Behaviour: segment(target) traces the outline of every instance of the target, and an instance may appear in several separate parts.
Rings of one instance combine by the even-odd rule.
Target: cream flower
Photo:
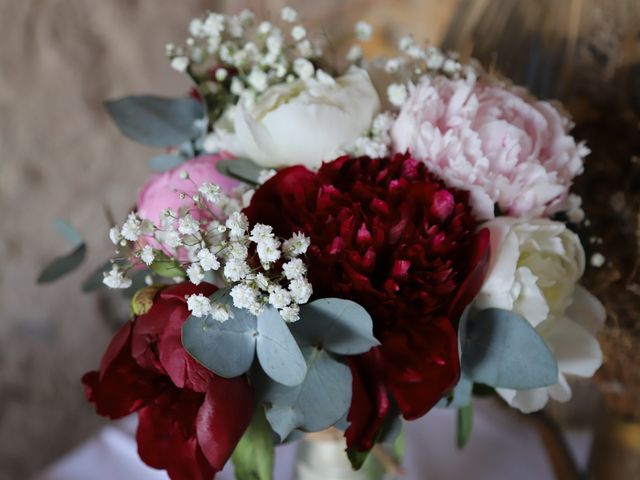
[[[332,160],[352,144],[370,126],[380,104],[379,99],[366,71],[354,67],[343,76],[330,81],[317,79],[301,80],[269,87],[255,102],[242,100],[234,110],[233,133],[219,132],[225,148],[236,155],[248,157],[261,166],[269,168],[301,164],[310,168],[318,168],[324,160]]]
[[[560,401],[568,401],[572,394],[565,375],[589,377],[601,366],[602,354],[595,334],[605,321],[605,312],[599,301],[585,289],[577,284],[584,271],[585,257],[579,238],[562,223],[541,219],[527,221],[506,217],[499,217],[484,224],[490,231],[493,256],[488,276],[474,303],[476,309],[498,308],[515,312],[528,320],[541,336],[557,360],[559,369],[558,383],[547,387],[519,391],[501,388],[497,389],[498,394],[512,406],[526,413],[538,410],[544,407],[550,397]]]

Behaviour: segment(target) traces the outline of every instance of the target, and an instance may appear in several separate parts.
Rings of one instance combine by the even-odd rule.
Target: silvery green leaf
[[[255,353],[255,347],[257,335],[257,324],[256,317],[247,311],[232,307],[227,288],[216,292],[211,299],[231,306],[233,317],[222,323],[215,320],[210,316],[204,317],[190,316],[182,326],[182,343],[188,353],[199,362],[214,373],[226,378],[232,378],[244,374],[251,366]]]
[[[37,280],[39,284],[51,282],[71,272],[81,265],[86,255],[86,245],[83,243],[69,253],[55,259],[42,271]]]
[[[257,185],[260,173],[264,168],[257,165],[250,160],[245,158],[233,158],[235,159],[220,160],[217,164],[217,169],[222,173],[227,176],[233,177],[242,181],[252,184]]]
[[[320,431],[333,425],[345,415],[349,408],[351,401],[351,373],[349,368],[336,360],[326,351],[306,346],[302,351],[307,364],[307,373],[302,383],[294,387],[289,387],[273,382],[268,383],[264,388],[263,397],[267,405],[266,416],[274,431],[284,440],[295,428],[305,431]]]
[[[169,154],[161,154],[153,157],[148,162],[149,166],[152,170],[161,172],[169,170],[181,165],[185,161],[180,157],[175,155]]]
[[[204,117],[205,113],[202,103],[190,97],[172,98],[166,98],[154,96],[129,96],[104,103],[109,114],[123,134],[134,140],[147,145],[163,148],[180,144],[197,136],[201,131],[201,121]]]
[[[271,306],[267,306],[257,320],[257,329],[258,333],[256,349],[259,362],[265,373],[277,382],[287,386],[293,386],[298,385],[304,380],[306,372],[306,363],[301,351],[289,329],[277,310]]]
[[[471,381],[491,386],[521,390],[542,387],[558,383],[558,365],[553,355],[544,341],[526,319],[510,311],[492,308],[464,318],[460,325],[461,361],[462,371]]]
[[[373,326],[371,317],[363,307],[352,301],[335,298],[323,298],[302,306],[300,310],[300,320],[291,325],[291,331],[300,344],[312,346],[320,345],[325,349],[336,354],[347,355],[353,355],[363,353],[380,344],[373,334]]]
[[[85,243],[83,238],[77,230],[67,222],[57,217],[54,221],[54,225],[57,229],[71,246],[74,249]]]
[[[473,382],[462,374],[458,383],[457,384],[447,397],[443,397],[436,406],[442,408],[457,407],[455,408],[463,407],[470,404],[473,387]]]
[[[88,293],[94,290],[103,286],[104,273],[106,273],[112,268],[112,264],[110,260],[100,266],[92,272],[90,276],[86,278],[81,287],[84,293]]]

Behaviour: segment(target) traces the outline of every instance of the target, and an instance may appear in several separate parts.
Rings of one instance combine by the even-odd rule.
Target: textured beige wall
[[[201,0],[0,0],[0,257],[0,480],[24,479],[83,439],[101,423],[85,402],[79,380],[83,372],[96,366],[116,320],[123,317],[112,309],[114,302],[101,296],[80,294],[79,282],[110,253],[102,204],[109,205],[118,218],[122,218],[133,203],[136,190],[147,176],[146,160],[152,152],[121,137],[108,120],[100,104],[104,99],[131,93],[179,94],[187,89],[186,81],[168,68],[164,55],[164,43],[183,40],[189,19],[208,8],[216,9],[216,1]],[[411,23],[418,36],[438,39],[448,14],[441,1],[400,0],[378,1],[295,1],[302,14],[329,32],[346,33],[345,22],[364,17],[377,25]],[[51,286],[37,287],[34,282],[41,266],[66,248],[64,241],[55,234],[50,222],[55,216],[68,219],[86,236],[91,251],[85,269]],[[248,2],[275,15],[284,2]],[[240,9],[242,1],[218,2],[219,6]],[[384,35],[392,37],[393,29],[384,28]]]

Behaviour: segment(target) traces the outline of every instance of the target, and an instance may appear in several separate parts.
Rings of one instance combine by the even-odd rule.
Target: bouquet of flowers
[[[150,161],[156,171],[139,192],[135,209],[109,233],[116,251],[103,275],[106,287],[126,290],[142,277],[131,302],[132,318],[114,336],[98,369],[83,376],[86,393],[99,414],[114,419],[139,412],[137,439],[141,458],[152,467],[166,469],[171,479],[211,479],[232,457],[238,478],[270,478],[275,444],[332,427],[343,430],[352,467],[359,468],[374,445],[390,441],[400,419],[417,419],[436,406],[459,408],[463,443],[472,393],[478,385],[494,390],[508,404],[526,413],[540,410],[550,398],[565,402],[572,396],[567,376],[590,377],[603,361],[596,333],[606,317],[599,301],[578,284],[585,268],[585,253],[578,234],[585,219],[578,197],[569,193],[573,178],[582,172],[588,149],[569,134],[571,122],[559,106],[534,98],[524,90],[434,47],[421,47],[409,36],[400,39],[397,57],[366,61],[360,45],[371,35],[371,26],[361,21],[355,27],[357,42],[340,65],[323,55],[324,38],[308,32],[293,9],[285,8],[277,21],[259,21],[250,10],[232,16],[210,13],[193,20],[184,46],[167,45],[171,67],[188,75],[194,84],[191,94],[172,99],[138,95],[107,102],[108,113],[126,136],[165,151]]]

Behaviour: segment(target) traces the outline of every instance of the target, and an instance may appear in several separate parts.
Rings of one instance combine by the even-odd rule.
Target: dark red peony
[[[181,344],[181,325],[189,316],[185,296],[196,293],[211,295],[216,289],[210,285],[194,286],[188,282],[161,290],[156,296],[153,306],[148,313],[124,325],[113,338],[103,357],[99,371],[88,372],[83,378],[88,399],[95,403],[97,412],[109,418],[116,419],[138,411],[140,416],[137,437],[139,454],[145,463],[155,468],[167,470],[169,477],[175,480],[211,480],[217,471],[221,470],[250,422],[253,412],[253,394],[245,377],[226,379],[217,376],[199,364],[188,355]]]
[[[317,297],[337,296],[355,301],[364,306],[373,318],[375,334],[382,344],[377,350],[349,360],[353,375],[353,398],[349,418],[351,425],[346,434],[349,446],[361,450],[370,449],[390,407],[390,396],[406,418],[411,419],[424,415],[459,379],[459,367],[456,325],[462,311],[480,288],[486,269],[489,240],[486,229],[476,233],[478,223],[471,214],[467,192],[449,188],[419,163],[405,155],[397,155],[392,158],[375,159],[343,157],[323,165],[316,174],[300,166],[284,169],[258,189],[246,211],[250,221],[272,225],[279,236],[286,237],[298,231],[310,236],[312,244],[308,251],[309,277]]]

